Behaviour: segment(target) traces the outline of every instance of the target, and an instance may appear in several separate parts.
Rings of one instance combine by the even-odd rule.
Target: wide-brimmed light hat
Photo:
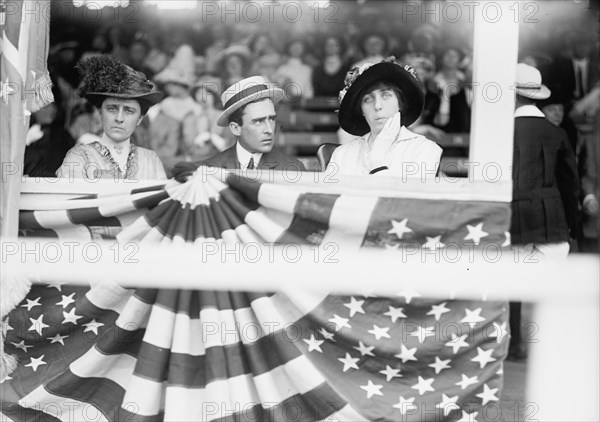
[[[365,88],[377,82],[385,82],[397,86],[404,95],[405,102],[401,116],[401,125],[408,126],[413,123],[421,114],[424,104],[424,98],[414,67],[407,65],[403,66],[395,62],[395,58],[391,56],[376,64],[368,63],[361,66],[352,68],[347,74],[345,80],[345,87],[339,94],[340,105],[339,112],[339,121],[341,128],[352,135],[363,136],[369,132],[370,128],[365,118],[361,113],[359,103]]]
[[[195,81],[195,56],[192,47],[188,45],[183,45],[178,48],[169,64],[160,72],[154,77],[155,81],[162,84],[171,83],[176,83],[191,88]]]
[[[113,97],[127,99],[134,99],[146,103],[146,105],[151,106],[157,103],[163,98],[164,94],[156,89],[154,85],[148,79],[146,75],[122,63],[112,56],[106,55],[89,57],[78,65],[78,69],[82,75],[82,82],[79,88],[79,95],[87,99],[94,105],[99,105],[106,97]]]
[[[539,100],[547,99],[551,95],[551,91],[546,86],[542,84],[542,77],[540,71],[534,67],[520,62],[517,66],[516,86],[515,86],[517,94],[530,99]]]
[[[229,116],[234,112],[247,104],[261,99],[268,98],[272,99],[273,103],[276,104],[283,98],[284,94],[283,90],[268,82],[262,76],[254,76],[242,80],[232,85],[223,92],[221,99],[224,110],[216,121],[218,125],[224,127],[228,125]]]

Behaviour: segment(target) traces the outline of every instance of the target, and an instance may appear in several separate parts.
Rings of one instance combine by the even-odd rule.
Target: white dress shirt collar
[[[257,168],[263,153],[252,153],[248,151],[243,147],[241,146],[240,142],[236,142],[236,150],[238,161],[240,162],[240,166],[242,170],[246,170],[250,161],[250,157],[254,158],[254,167]]]

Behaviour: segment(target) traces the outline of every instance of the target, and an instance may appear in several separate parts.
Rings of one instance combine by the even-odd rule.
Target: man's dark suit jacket
[[[180,182],[185,182],[187,178],[201,165],[230,169],[240,169],[241,165],[237,157],[236,144],[224,151],[211,158],[201,162],[185,162],[177,163],[172,171],[173,177]],[[261,160],[258,164],[257,169],[285,170],[298,171],[305,171],[304,165],[297,159],[286,154],[274,147],[269,153],[265,153],[261,156]]]
[[[578,202],[580,187],[575,157],[565,132],[542,117],[516,117],[515,122],[513,166],[512,172],[513,180],[513,191],[511,231],[511,240],[513,244],[550,243],[566,241],[577,236],[579,229]]]
[[[268,153],[264,153],[261,157],[260,161],[257,166],[257,169],[290,170],[304,171],[305,169],[304,165],[297,159],[284,153],[275,147]],[[240,169],[241,165],[237,156],[236,145],[235,145],[209,159],[208,159],[199,164],[204,165],[229,169]]]

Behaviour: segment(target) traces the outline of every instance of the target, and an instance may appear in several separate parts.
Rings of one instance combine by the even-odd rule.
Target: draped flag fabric
[[[0,2],[0,149],[2,180],[0,194],[0,231],[3,236],[16,236],[18,213],[16,206],[18,202],[25,145],[25,137],[30,113],[38,110],[53,101],[50,77],[47,70],[47,60],[49,40],[49,15],[50,0],[33,1],[29,0],[4,1]]]
[[[425,297],[402,286],[402,263],[398,263],[398,296],[378,298],[364,291],[346,297],[305,291],[299,286],[263,293],[161,289],[127,289],[117,286],[74,287],[57,282],[35,285],[25,300],[4,320],[8,351],[18,357],[20,365],[2,385],[2,412],[11,420],[108,420],[231,421],[486,420],[488,413],[497,415],[502,379],[502,367],[508,344],[506,303]],[[79,191],[55,195],[23,195],[20,227],[22,235],[88,239],[115,236],[121,242],[187,243],[191,245],[267,243],[339,244],[343,247],[401,249],[411,245],[433,250],[455,244],[463,248],[505,244],[510,215],[508,202],[474,200],[460,193],[460,185],[448,194],[421,194],[422,199],[390,194],[372,177],[369,188],[341,189],[337,184],[267,183],[235,174],[221,178],[199,175],[185,184],[169,183],[107,194],[85,194]]]

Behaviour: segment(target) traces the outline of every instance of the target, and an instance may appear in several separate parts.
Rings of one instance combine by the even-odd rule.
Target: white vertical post
[[[515,7],[513,2],[493,1],[485,1],[478,4],[475,15],[473,65],[473,81],[478,84],[474,90],[469,160],[472,164],[469,170],[475,180],[511,181],[514,120],[514,89],[518,51],[518,16],[515,16]],[[510,190],[512,186],[508,183],[505,189]],[[509,190],[507,200],[511,198]]]

